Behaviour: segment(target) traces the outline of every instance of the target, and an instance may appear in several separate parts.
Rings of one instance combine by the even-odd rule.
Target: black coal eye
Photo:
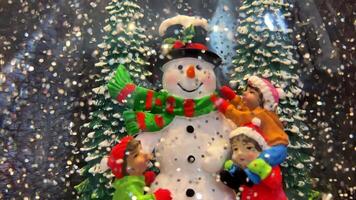
[[[182,65],[178,65],[178,69],[181,70],[183,69],[183,66]]]
[[[202,69],[200,65],[196,65],[196,69],[201,70]]]

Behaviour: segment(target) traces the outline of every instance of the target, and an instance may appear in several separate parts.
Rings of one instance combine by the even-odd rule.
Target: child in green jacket
[[[116,179],[113,185],[115,189],[113,200],[130,200],[134,199],[139,200],[172,200],[171,195],[169,190],[163,189],[157,189],[154,193],[150,194],[145,194],[144,187],[149,185],[153,182],[154,178],[154,172],[146,172],[150,158],[151,158],[151,154],[143,152],[141,146],[140,141],[136,140],[131,136],[127,136],[121,139],[120,143],[113,147],[108,160],[108,165],[111,169],[113,174],[115,175]]]

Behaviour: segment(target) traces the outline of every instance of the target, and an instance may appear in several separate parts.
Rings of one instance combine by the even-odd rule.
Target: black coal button
[[[194,163],[195,161],[195,157],[193,155],[189,155],[187,159],[189,163]]]
[[[189,188],[189,189],[186,190],[186,196],[189,197],[193,197],[195,195],[195,191],[194,190]]]
[[[186,127],[186,131],[189,133],[193,133],[194,131],[194,127],[190,125]]]

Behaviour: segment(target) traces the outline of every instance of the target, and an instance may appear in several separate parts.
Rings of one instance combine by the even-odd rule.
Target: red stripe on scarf
[[[152,90],[148,90],[146,96],[146,102],[145,107],[146,105],[146,110],[151,110],[152,106],[152,104],[153,94],[154,94]]]
[[[155,101],[155,105],[160,106],[162,106],[162,102],[160,98],[159,100],[158,97]]]
[[[160,115],[154,115],[154,119],[156,124],[159,128],[162,128],[164,125],[164,120],[162,116]]]
[[[166,110],[169,114],[173,114],[175,101],[175,98],[171,96],[170,95],[167,99],[167,106]]]
[[[146,117],[144,112],[137,112],[136,114],[136,118],[139,128],[139,129],[144,130],[146,129],[145,117]]]
[[[118,102],[123,103],[123,102],[127,97],[130,94],[135,90],[136,86],[133,84],[127,84],[120,92],[117,96],[117,98]]]
[[[184,110],[184,114],[186,117],[190,117],[194,116],[195,109],[194,109],[195,107],[195,103],[193,99],[185,99],[183,104]]]
[[[215,104],[217,100],[217,96],[214,94],[213,93],[210,97],[210,101],[216,106],[216,104]]]

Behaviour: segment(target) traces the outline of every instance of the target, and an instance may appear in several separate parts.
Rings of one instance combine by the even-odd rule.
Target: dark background
[[[101,75],[94,65],[99,58],[97,45],[102,41],[103,33],[102,29],[106,16],[105,7],[109,1],[72,0],[68,1],[20,0],[0,1],[0,191],[0,199],[58,199],[75,199],[73,187],[81,181],[75,170],[84,164],[79,151],[81,141],[85,136],[80,131],[79,127],[88,121],[91,104],[91,89],[97,86],[95,80]],[[313,144],[314,166],[311,176],[316,178],[315,185],[319,190],[333,193],[335,199],[351,199],[355,194],[355,140],[355,86],[356,82],[355,53],[356,6],[354,0],[288,0],[293,4],[290,26],[294,28],[293,39],[297,47],[297,56],[301,64],[299,73],[305,94],[300,98],[300,105],[306,109],[307,123],[312,131],[311,137],[305,139]],[[171,1],[153,0],[145,0],[139,2],[145,12],[143,25],[148,27],[146,33],[153,36],[148,45],[158,50],[158,46],[161,41],[155,29],[163,19],[179,14],[198,15],[212,20],[220,6],[226,4],[226,15],[235,19],[234,23],[228,24],[236,29],[239,1],[217,0],[175,0]],[[225,23],[223,17],[219,23]]]

